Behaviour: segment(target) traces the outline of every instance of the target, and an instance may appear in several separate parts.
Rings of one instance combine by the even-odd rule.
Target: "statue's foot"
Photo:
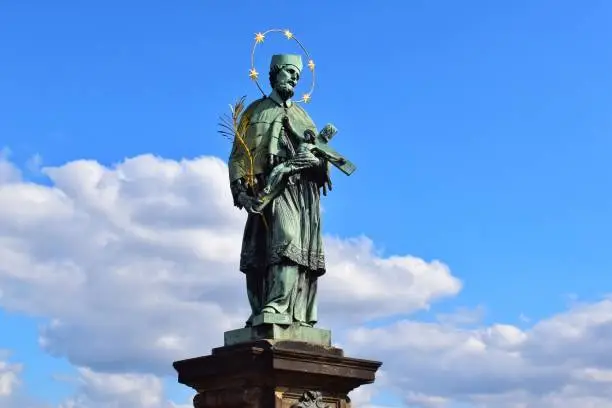
[[[300,322],[299,321],[299,325],[303,327],[313,327],[314,325],[314,323]]]
[[[252,326],[253,320],[255,316],[252,312],[251,314],[245,323],[245,328],[253,327]]]
[[[267,313],[272,314],[276,314],[277,312],[274,308],[270,307],[265,307],[261,310],[261,314]]]

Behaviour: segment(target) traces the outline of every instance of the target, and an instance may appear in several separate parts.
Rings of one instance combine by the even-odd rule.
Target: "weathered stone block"
[[[194,408],[236,408],[240,407],[267,408],[287,408],[291,407],[304,408],[326,407],[346,408],[350,407],[349,392],[360,386],[374,382],[376,372],[380,366],[380,362],[345,357],[341,349],[308,343],[289,341],[271,341],[262,340],[254,342],[222,347],[214,349],[212,355],[174,362],[174,366],[179,376],[179,382],[193,388],[198,393],[194,399]]]

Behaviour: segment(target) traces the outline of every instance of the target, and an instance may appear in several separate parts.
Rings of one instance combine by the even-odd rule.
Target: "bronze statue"
[[[224,124],[224,133],[233,135],[233,145],[229,160],[229,176],[234,205],[248,212],[241,249],[240,270],[246,275],[247,291],[252,313],[246,323],[247,328],[253,324],[253,320],[257,315],[276,314],[288,316],[288,321],[304,326],[313,327],[317,321],[317,282],[326,271],[319,200],[332,186],[329,174],[329,163],[333,164],[347,174],[354,172],[355,167],[327,144],[337,130],[329,124],[318,134],[314,122],[303,108],[292,100],[303,69],[301,55],[282,54],[271,57],[269,80],[272,92],[253,102],[244,110],[244,98],[232,108],[233,117]],[[252,68],[251,77],[256,80],[258,74]],[[306,94],[302,101],[308,101],[310,95]],[[311,59],[309,66],[313,71],[314,65]]]
[[[244,97],[231,106],[231,114],[223,119],[220,132],[229,138],[233,144],[228,163],[230,184],[234,205],[248,213],[244,233],[240,258],[240,270],[245,274],[251,313],[244,328],[238,328],[224,332],[224,346],[215,348],[210,355],[174,362],[179,381],[198,391],[193,401],[195,408],[254,407],[279,406],[297,408],[321,408],[350,405],[349,392],[362,385],[372,383],[380,362],[345,357],[343,351],[333,345],[331,331],[314,326],[317,322],[317,286],[319,277],[326,273],[322,234],[320,200],[331,188],[330,167],[334,166],[349,176],[356,167],[328,144],[337,131],[333,125],[326,125],[318,132],[310,116],[299,104],[309,102],[314,88],[314,62],[300,43],[289,30],[273,29],[256,35],[254,49],[271,32],[282,33],[301,47],[306,57],[312,83],[309,91],[299,100],[292,98],[301,76],[303,65],[301,56],[291,54],[273,55],[270,65],[269,78],[272,91],[265,94],[257,81],[258,74],[252,57],[250,75],[264,95],[246,107]]]

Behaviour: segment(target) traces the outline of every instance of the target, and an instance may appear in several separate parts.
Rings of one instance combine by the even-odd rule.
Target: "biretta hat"
[[[274,67],[276,65],[282,66],[287,65],[291,65],[297,68],[297,70],[301,73],[303,66],[301,55],[289,54],[276,54],[278,55],[273,55],[271,59],[270,68]]]

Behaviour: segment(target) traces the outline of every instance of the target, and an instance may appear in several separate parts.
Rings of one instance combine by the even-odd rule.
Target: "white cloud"
[[[0,350],[0,408],[21,408],[25,407],[32,408],[51,408],[39,402],[24,393],[22,381],[23,364],[11,362],[8,361],[11,353],[7,350]]]
[[[30,173],[35,174],[39,174],[42,168],[43,164],[43,160],[41,155],[37,153],[36,153],[29,158],[25,164],[25,166],[29,171]]]
[[[480,322],[485,315],[485,309],[483,306],[479,306],[475,308],[467,308],[463,307],[458,309],[451,313],[442,313],[436,315],[437,320],[441,323],[455,325],[463,325],[476,324]]]
[[[410,391],[406,393],[405,400],[409,406],[427,408],[434,408],[447,406],[449,402],[449,399],[444,397],[431,395],[427,395]]]
[[[248,313],[242,274],[237,269],[244,215],[231,205],[225,164],[219,159],[207,157],[177,162],[144,154],[108,168],[94,161],[81,160],[41,170],[50,180],[49,186],[21,181],[19,171],[0,156],[0,307],[49,319],[40,332],[40,344],[49,354],[65,357],[79,368],[78,392],[61,408],[133,407],[171,408],[158,376],[172,373],[171,361],[204,354],[222,343],[222,331],[241,326]],[[322,325],[333,327],[335,340],[342,342],[348,354],[383,360],[384,373],[375,384],[352,393],[357,406],[372,406],[372,397],[385,387],[401,395],[407,407],[452,407],[459,401],[467,407],[612,408],[609,383],[612,377],[612,304],[608,299],[591,305],[573,305],[567,312],[539,322],[527,330],[501,323],[484,327],[480,322],[485,309],[460,309],[454,314],[438,315],[438,322],[428,323],[407,320],[373,329],[363,325],[369,319],[403,316],[420,309],[428,309],[436,299],[457,295],[462,285],[443,263],[409,256],[385,256],[377,253],[374,243],[364,237],[349,239],[326,237],[329,272],[320,284]]]
[[[123,161],[111,169],[93,161],[81,160],[42,170],[50,180],[50,185],[16,182],[0,186],[0,207],[8,210],[0,213],[0,285],[3,289],[0,306],[6,309],[48,318],[49,322],[40,331],[40,345],[51,354],[66,358],[75,365],[101,373],[172,374],[172,360],[208,353],[212,347],[221,346],[223,331],[241,326],[248,315],[243,275],[237,270],[242,231],[245,215],[232,206],[227,179],[227,166],[219,159],[206,157],[178,162],[145,155]],[[432,300],[457,293],[461,284],[440,261],[428,263],[413,257],[380,257],[369,240],[363,237],[352,240],[328,238],[329,273],[322,280],[321,312],[326,322],[340,329],[342,325],[388,314],[401,314],[428,307]]]
[[[52,320],[41,332],[40,344],[52,354],[67,357],[73,364],[104,370],[128,370],[161,373],[172,371],[171,362],[175,359],[208,352],[210,347],[221,342],[223,331],[240,325],[246,304],[240,291],[241,275],[235,269],[240,240],[239,227],[242,215],[223,205],[229,199],[227,191],[219,187],[227,169],[220,160],[209,158],[179,163],[144,156],[126,162],[113,171],[90,161],[74,162],[62,167],[44,170],[54,183],[52,187],[24,183],[3,185],[0,189],[0,207],[10,209],[0,214],[0,282],[4,292],[0,305],[8,309],[47,317]],[[219,304],[224,298],[233,306],[224,311]]]
[[[59,408],[173,408],[177,406],[168,401],[164,394],[162,382],[158,377],[151,375],[98,373],[86,368],[80,368],[77,394],[61,404]]]
[[[606,299],[594,304],[576,306],[566,312],[542,321],[525,331],[513,326],[500,324],[468,330],[453,326],[405,320],[381,329],[360,328],[351,332],[348,346],[381,356],[387,370],[394,373],[394,386],[406,395],[406,400],[417,406],[430,406],[414,400],[414,396],[438,401],[438,405],[444,406],[444,400],[468,402],[473,406],[492,407],[583,407],[587,406],[612,407],[612,392],[609,385],[612,380],[612,346],[608,341],[612,323],[612,301]]]
[[[438,261],[428,262],[412,256],[402,256],[380,257],[376,252],[372,241],[364,237],[346,240],[335,238],[327,238],[328,261],[330,273],[324,277],[323,290],[324,295],[323,304],[330,310],[341,316],[343,321],[362,322],[366,319],[401,314],[407,314],[420,309],[428,309],[431,302],[439,298],[457,294],[461,288],[461,282],[453,276],[447,266]]]
[[[19,364],[10,363],[6,361],[0,360],[0,399],[12,396],[19,385],[20,384],[20,380],[19,376],[23,367]],[[6,353],[4,352],[1,354],[6,355]]]
[[[165,392],[161,379],[155,375],[147,374],[119,373],[106,373],[96,372],[88,368],[81,368],[77,369],[78,373],[76,380],[77,388],[75,394],[61,403],[57,408],[192,408],[193,406],[190,402],[185,404],[178,404],[169,400]]]
[[[7,148],[0,148],[0,185],[8,183],[20,181],[21,179],[21,171],[17,168],[11,164],[9,160],[11,151]]]

